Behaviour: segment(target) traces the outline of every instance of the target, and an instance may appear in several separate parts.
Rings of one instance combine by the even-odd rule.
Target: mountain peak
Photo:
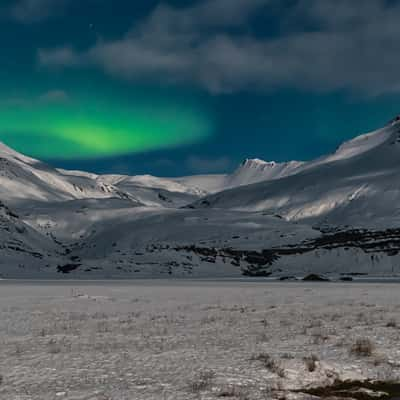
[[[267,167],[273,167],[276,165],[276,161],[272,161],[268,162],[257,158],[252,159],[246,158],[241,164],[242,167],[245,167],[256,168],[260,166]]]
[[[2,153],[13,154],[17,153],[16,151],[12,149],[4,143],[1,140],[0,143],[0,152]]]
[[[36,160],[23,154],[22,154],[8,146],[4,143],[0,141],[0,156],[8,158],[9,157],[13,159],[17,159],[24,162],[30,164],[35,163],[38,161]]]
[[[396,117],[389,121],[389,125],[393,126],[399,124],[400,122],[400,115],[397,115]]]

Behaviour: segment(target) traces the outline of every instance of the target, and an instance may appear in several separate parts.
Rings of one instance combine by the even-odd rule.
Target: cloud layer
[[[185,8],[176,8],[162,3],[145,19],[136,24],[122,37],[117,40],[101,40],[83,53],[68,47],[39,50],[39,61],[42,66],[53,67],[76,67],[99,68],[109,74],[124,79],[133,80],[146,78],[162,82],[195,84],[215,93],[252,89],[269,90],[285,87],[319,91],[347,90],[368,95],[376,95],[400,91],[400,23],[400,5],[388,0],[298,0],[295,5],[284,7],[287,1],[271,0],[207,0]],[[275,12],[280,16],[277,32],[254,33],[254,20],[265,21]]]
[[[68,0],[17,0],[8,10],[9,15],[14,19],[22,23],[31,23],[40,22],[52,16],[62,14],[66,5],[67,5]]]

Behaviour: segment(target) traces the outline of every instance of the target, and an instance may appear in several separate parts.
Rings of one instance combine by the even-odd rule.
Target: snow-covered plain
[[[400,380],[400,370],[398,342],[400,337],[397,284],[318,283],[214,282],[175,281],[108,282],[0,282],[0,398],[10,400],[184,400],[229,398],[234,400],[309,399],[313,397],[294,392],[312,387],[330,385],[336,380]],[[359,349],[356,343],[366,343],[367,347]]]
[[[266,162],[258,159],[244,161],[232,174],[169,178],[148,176],[100,175],[78,171],[60,170],[20,154],[4,145],[0,145],[0,275],[5,278],[150,278],[168,276],[180,277],[301,276],[315,272],[337,277],[344,274],[395,275],[400,274],[400,188],[398,181],[400,170],[400,120],[396,119],[377,131],[359,136],[343,144],[332,154],[307,162],[292,161],[285,163]]]

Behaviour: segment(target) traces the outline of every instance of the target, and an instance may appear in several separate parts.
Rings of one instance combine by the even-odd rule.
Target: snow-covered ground
[[[212,277],[305,275],[312,272],[337,276],[343,274],[400,275],[400,187],[398,181],[400,170],[400,121],[394,120],[381,129],[355,138],[343,144],[332,154],[307,162],[276,163],[259,160],[245,160],[232,174],[195,176],[178,178],[161,178],[150,176],[99,175],[78,171],[60,170],[18,153],[4,145],[0,145],[0,276],[7,278],[47,278],[64,277],[75,278]]]
[[[210,282],[199,281],[73,282],[13,282],[1,281],[0,289],[0,398],[10,400],[90,400],[177,400],[230,398],[238,400],[249,399],[307,399],[311,397],[293,392],[311,387],[330,385],[336,380],[400,380],[399,313],[397,285],[389,284],[322,283]]]

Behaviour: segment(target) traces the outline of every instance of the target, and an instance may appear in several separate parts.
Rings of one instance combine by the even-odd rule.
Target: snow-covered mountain
[[[122,191],[129,194],[137,199],[142,203],[149,206],[155,206],[173,208],[179,207],[187,204],[207,194],[207,192],[194,186],[189,186],[167,178],[160,178],[149,175],[136,176],[116,175],[104,175],[100,178],[105,182],[116,187]]]
[[[268,162],[258,159],[246,159],[234,173],[226,177],[225,186],[226,189],[247,185],[258,182],[277,179],[292,175],[299,171],[304,164],[303,162],[293,161],[282,163],[277,163],[273,161]]]
[[[62,201],[74,199],[91,198],[105,198],[110,197],[129,198],[128,194],[121,191],[115,187],[106,183],[101,179],[96,178],[89,174],[82,173],[78,174],[70,174],[63,171],[57,170],[46,164],[34,159],[21,155],[3,144],[0,144],[0,197],[3,201],[10,202],[22,202],[26,200],[29,202],[33,200],[42,201]],[[136,201],[132,197],[131,201]]]
[[[258,159],[245,159],[237,169],[231,174],[207,175],[201,175],[178,178],[172,178],[177,182],[184,184],[184,185],[202,193],[203,195],[211,193],[216,193],[228,189],[251,184],[263,181],[277,179],[294,174],[299,171],[304,164],[303,162],[295,161],[280,163],[272,161],[269,162]]]
[[[63,249],[50,237],[42,234],[22,221],[21,217],[0,202],[0,277],[8,275],[18,277],[29,277],[39,273],[49,267],[51,263],[57,262],[61,257]]]
[[[219,208],[266,212],[279,214],[288,220],[324,222],[334,225],[343,225],[350,224],[360,226],[392,226],[396,224],[400,213],[400,187],[398,183],[398,176],[400,172],[400,123],[395,121],[382,129],[360,136],[341,145],[335,153],[307,163],[300,164],[292,174],[273,180],[268,180],[255,184],[236,188],[205,197],[195,204],[196,207]]]
[[[186,277],[301,275],[311,272],[331,274],[362,274],[387,275],[400,274],[400,186],[398,177],[400,173],[400,119],[395,119],[383,128],[344,143],[332,154],[307,162],[278,163],[247,159],[232,174],[195,176],[178,178],[159,178],[151,176],[101,175],[79,171],[60,170],[20,154],[4,145],[0,146],[0,277],[82,277],[86,278],[179,276]]]
[[[164,207],[179,207],[195,200],[207,193],[199,189],[188,187],[171,180],[147,176],[130,177],[119,175],[100,175],[79,171],[69,171],[53,168],[46,164],[18,153],[6,146],[0,143],[0,199],[8,203],[24,204],[26,202],[60,202],[72,200],[117,198],[130,200],[133,204]]]

